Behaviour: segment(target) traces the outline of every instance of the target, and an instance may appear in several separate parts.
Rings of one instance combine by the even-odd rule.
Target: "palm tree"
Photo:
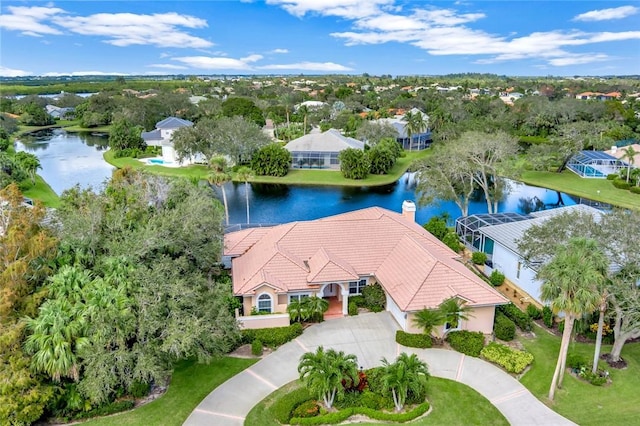
[[[413,320],[414,325],[424,330],[424,333],[431,336],[434,328],[441,325],[445,322],[443,313],[438,309],[430,309],[426,308],[417,312],[414,317]]]
[[[623,160],[626,159],[628,164],[627,171],[626,181],[629,182],[630,175],[630,171],[632,167],[635,163],[635,159],[636,155],[640,152],[635,151],[635,150],[632,145],[628,146],[624,149],[625,154],[621,157]]]
[[[473,308],[464,305],[465,302],[455,297],[453,297],[444,301],[439,305],[439,309],[443,317],[445,323],[449,325],[447,331],[458,328],[460,321],[467,321],[472,315],[468,314]]]
[[[415,134],[419,134],[425,131],[428,127],[428,122],[425,116],[419,111],[413,113],[410,111],[404,115],[405,124],[404,128],[406,133],[409,140],[409,150],[412,151],[412,136]]]
[[[337,393],[343,391],[342,380],[354,380],[358,377],[357,370],[357,359],[355,355],[349,355],[330,349],[325,352],[323,347],[319,346],[315,352],[310,352],[306,353],[301,357],[298,368],[300,379],[311,392],[316,394],[318,398],[323,400],[327,408],[331,408]]]
[[[556,387],[561,387],[566,363],[566,357],[575,320],[586,313],[590,313],[598,307],[601,297],[597,290],[604,282],[608,265],[608,259],[599,248],[595,240],[583,238],[573,238],[565,245],[560,245],[551,261],[545,265],[538,271],[537,278],[542,280],[541,295],[542,300],[550,303],[554,312],[565,312],[565,323],[559,355],[549,391],[549,399],[553,401]]]
[[[287,311],[290,316],[290,320],[294,322],[299,322],[307,320],[309,316],[308,310],[305,305],[304,300],[300,301],[299,299],[291,299],[287,307]]]
[[[391,391],[393,398],[396,411],[401,411],[404,406],[409,390],[415,394],[421,394],[424,390],[429,376],[428,367],[426,363],[418,358],[416,354],[409,355],[405,353],[401,353],[394,363],[390,363],[383,357],[382,362],[384,371],[382,379],[386,391]]]
[[[33,154],[21,151],[16,153],[14,157],[18,163],[29,175],[31,179],[33,184],[35,185],[35,178],[37,169],[42,169],[42,167],[38,157]]]
[[[302,304],[307,313],[309,319],[320,322],[323,320],[323,314],[328,311],[329,306],[329,302],[321,297],[313,296],[304,299]]]
[[[225,212],[226,225],[229,225],[229,214],[226,193],[224,186],[225,183],[230,181],[231,177],[228,171],[228,165],[227,161],[224,157],[218,156],[219,157],[214,157],[209,161],[209,165],[212,170],[212,172],[206,177],[210,185],[214,185],[220,188],[221,190]]]
[[[248,181],[255,176],[253,171],[250,167],[244,166],[238,169],[236,173],[237,179],[244,181],[245,187],[246,209],[247,220],[247,224],[251,223],[250,222],[249,205],[249,185]]]

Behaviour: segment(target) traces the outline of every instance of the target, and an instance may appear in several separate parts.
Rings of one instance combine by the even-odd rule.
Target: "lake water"
[[[52,188],[58,195],[77,184],[84,188],[91,186],[96,189],[100,188],[106,179],[111,177],[114,167],[105,162],[102,155],[108,146],[108,139],[103,136],[96,136],[85,133],[68,133],[59,129],[53,129],[22,136],[16,145],[17,151],[24,151],[34,154],[39,158],[42,168],[38,173]]]
[[[314,219],[373,206],[379,206],[400,213],[403,200],[417,201],[414,176],[408,172],[395,184],[378,187],[333,187],[260,184],[226,183],[225,188],[228,200],[231,224],[246,223],[246,212],[245,191],[249,190],[250,218],[251,223],[271,224]],[[83,187],[101,188],[105,180],[111,177],[113,167],[104,161],[103,154],[107,147],[107,138],[88,134],[68,133],[58,128],[23,137],[17,148],[35,154],[39,158],[43,168],[38,172],[51,186],[57,194],[79,183]],[[510,194],[499,204],[499,212],[512,212],[527,213],[533,210],[574,204],[586,201],[555,191],[512,182]],[[417,208],[416,219],[419,223],[426,223],[432,216],[447,213],[452,220],[460,215],[460,210],[453,202]],[[469,214],[486,213],[486,203],[480,194],[469,206]],[[221,199],[220,188],[215,188],[216,195]]]

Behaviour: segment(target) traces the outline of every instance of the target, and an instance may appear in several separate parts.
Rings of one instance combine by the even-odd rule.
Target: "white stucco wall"
[[[525,266],[523,260],[517,255],[500,244],[496,242],[494,246],[493,256],[492,254],[493,267],[504,274],[506,278],[518,286],[539,302],[540,302],[540,281],[535,279],[536,272]],[[518,277],[518,263],[521,262],[520,272]]]

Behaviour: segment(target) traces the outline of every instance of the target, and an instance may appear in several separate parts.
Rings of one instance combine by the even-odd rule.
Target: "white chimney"
[[[611,150],[612,154],[617,152],[617,146],[611,146]]]
[[[402,204],[402,216],[403,216],[411,221],[415,222],[415,218],[416,206],[414,202],[409,200],[405,200]]]

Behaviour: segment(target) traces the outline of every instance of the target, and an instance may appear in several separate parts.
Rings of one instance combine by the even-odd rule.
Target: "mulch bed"
[[[619,369],[625,369],[627,366],[627,362],[622,358],[620,358],[620,361],[612,361],[611,359],[611,355],[612,354],[608,353],[606,354],[602,354],[599,358],[606,361],[608,365],[612,368]]]

